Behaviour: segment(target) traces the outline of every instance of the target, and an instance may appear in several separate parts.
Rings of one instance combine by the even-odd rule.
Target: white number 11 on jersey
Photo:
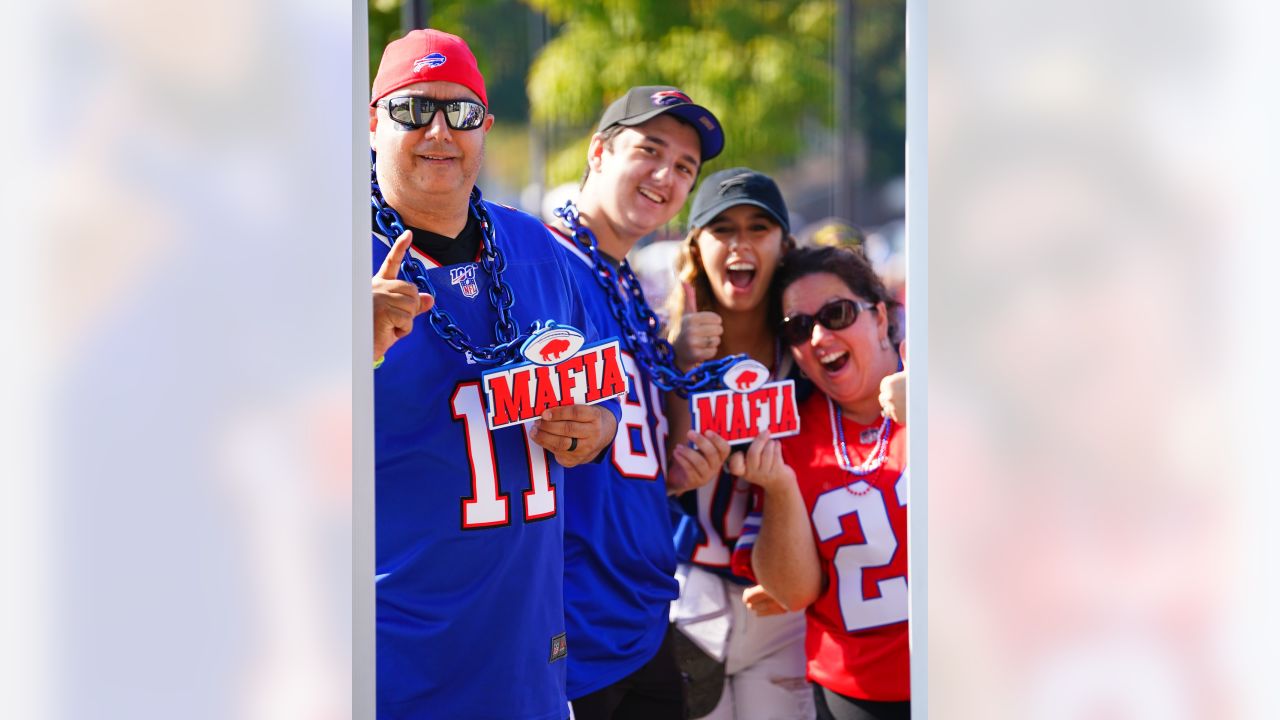
[[[509,525],[509,496],[500,492],[497,475],[496,459],[478,382],[469,382],[458,386],[450,400],[454,419],[463,421],[467,441],[466,450],[470,461],[472,494],[462,500],[462,528],[467,529]],[[530,473],[529,490],[523,493],[525,521],[531,521],[556,515],[556,499],[555,488],[550,482],[548,462],[545,450],[533,442],[526,425],[522,428],[526,446],[527,465]]]

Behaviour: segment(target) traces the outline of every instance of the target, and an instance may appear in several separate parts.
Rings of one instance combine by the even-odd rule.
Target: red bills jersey
[[[876,471],[860,478],[841,468],[837,437],[838,409],[821,393],[814,393],[800,407],[802,434],[781,440],[784,459],[794,469],[809,516],[824,578],[823,588],[817,600],[807,609],[806,655],[808,679],[842,695],[876,701],[910,700],[908,626],[906,431],[897,425],[890,426],[886,461]],[[857,468],[871,454],[879,437],[880,424],[860,425],[844,417],[843,427],[848,459]],[[760,518],[755,512],[747,521],[732,564],[736,572],[750,569],[749,553]]]

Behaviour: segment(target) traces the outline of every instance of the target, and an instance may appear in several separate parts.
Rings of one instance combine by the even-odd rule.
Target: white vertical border
[[[371,231],[368,207],[368,181],[369,153],[367,99],[369,95],[368,0],[352,0],[352,24],[351,107],[352,131],[350,152],[352,225],[351,229],[352,247],[352,481],[351,485],[352,519],[352,720],[374,720],[376,712],[375,693],[376,659],[375,588],[374,477],[372,343],[372,302],[369,287],[372,252],[368,239]]]
[[[909,368],[907,385],[908,427],[909,509],[908,513],[909,613],[912,718],[928,718],[928,712],[928,355],[927,315],[928,303],[928,229],[927,0],[907,0],[906,10],[906,321]]]

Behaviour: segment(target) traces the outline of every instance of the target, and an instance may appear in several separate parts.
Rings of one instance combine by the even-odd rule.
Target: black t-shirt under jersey
[[[418,228],[406,225],[406,229],[412,232],[412,240],[414,248],[431,258],[442,266],[476,261],[481,244],[483,234],[480,223],[474,213],[468,212],[468,218],[465,227],[455,239]],[[376,217],[373,222],[374,230],[378,229]],[[396,238],[389,238],[393,243]]]

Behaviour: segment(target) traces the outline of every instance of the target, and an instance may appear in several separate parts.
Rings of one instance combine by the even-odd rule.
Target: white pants
[[[805,677],[804,633],[805,621],[803,611],[759,618],[741,600],[744,587],[697,567],[681,565],[682,597],[673,604],[672,619],[682,631],[712,656],[725,662],[725,686],[717,706],[703,720],[812,720],[815,716],[812,690]],[[717,605],[724,612],[715,612]]]

